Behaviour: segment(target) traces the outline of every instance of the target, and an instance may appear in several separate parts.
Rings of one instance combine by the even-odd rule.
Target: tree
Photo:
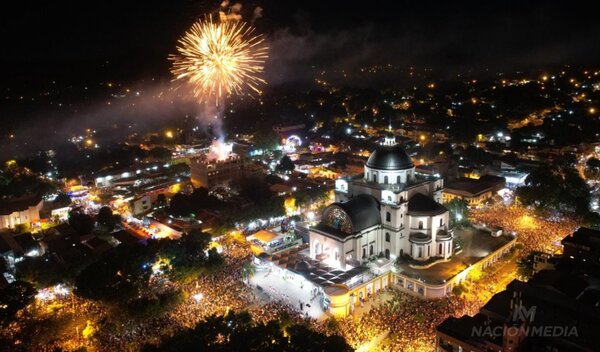
[[[11,283],[5,288],[0,291],[0,322],[3,324],[10,322],[19,310],[25,307],[33,301],[36,291],[30,283],[18,280]]]
[[[468,203],[463,199],[459,198],[455,198],[446,203],[446,207],[449,211],[452,223],[456,225],[460,225],[468,223],[469,211]]]
[[[238,182],[239,192],[240,196],[259,204],[269,201],[273,195],[269,188],[269,185],[261,178],[257,176],[251,176],[242,178]]]
[[[114,215],[111,208],[107,206],[104,206],[100,208],[97,218],[97,222],[101,225],[105,226],[109,229],[113,229],[116,223],[116,219],[115,214]]]
[[[163,208],[167,206],[167,199],[165,195],[165,194],[162,193],[157,196],[157,197],[155,206],[158,208]]]
[[[79,208],[78,210],[74,210],[69,213],[69,224],[77,231],[79,235],[85,235],[90,233],[93,229],[94,225],[94,221],[92,217],[82,212]]]
[[[600,228],[600,214],[591,211],[582,217],[582,226],[598,229]]]
[[[529,174],[525,181],[525,185],[520,187],[516,191],[516,195],[521,203],[527,206],[534,206],[541,211],[547,211],[547,209],[554,209],[562,213],[569,213],[584,216],[589,212],[590,195],[590,191],[589,187],[579,174],[572,166],[564,165],[547,165],[537,168]]]
[[[54,203],[57,204],[64,206],[67,206],[71,204],[71,199],[69,195],[65,193],[59,193],[55,199],[54,198]]]
[[[254,135],[254,147],[259,149],[268,150],[275,149],[279,144],[279,135],[275,132],[269,127],[264,127],[262,128],[256,128]]]
[[[276,168],[278,171],[286,173],[290,173],[295,170],[295,165],[294,163],[288,155],[282,157],[278,164]]]
[[[176,279],[181,279],[186,280],[197,276],[203,270],[217,265],[221,263],[219,254],[207,250],[211,241],[210,235],[197,230],[193,230],[188,234],[183,236],[178,240],[175,241],[171,240],[162,242],[157,254],[158,258],[165,258],[170,264],[169,274]]]
[[[19,279],[33,283],[39,289],[54,285],[70,277],[70,274],[62,264],[49,255],[41,257],[27,257],[22,261],[16,264],[16,274]]]
[[[149,155],[155,159],[164,161],[166,160],[170,160],[171,158],[171,152],[169,149],[162,147],[155,147],[149,151]]]
[[[242,269],[243,276],[245,280],[249,280],[255,273],[256,272],[256,268],[254,264],[252,262],[248,262],[246,263],[245,263]]]
[[[159,346],[145,345],[142,350],[146,352],[155,351],[237,351],[241,352],[252,351],[274,352],[279,351],[285,352],[314,351],[331,351],[348,352],[353,350],[342,337],[334,335],[328,336],[311,329],[306,325],[300,324],[286,326],[282,320],[275,320],[265,323],[253,321],[248,313],[235,313],[231,312],[223,316],[212,315],[191,329],[184,330],[171,337],[166,338]],[[219,339],[214,338],[219,335]]]
[[[193,211],[191,204],[187,196],[180,193],[176,193],[171,199],[169,206],[168,212],[175,216],[189,216]]]
[[[110,302],[125,303],[131,298],[136,296],[146,287],[151,271],[151,265],[154,261],[157,248],[155,242],[146,246],[122,244],[104,253],[100,259],[83,269],[75,279],[75,292],[82,297]]]
[[[585,170],[585,176],[589,179],[597,180],[600,179],[600,160],[596,158],[592,157],[593,158],[588,159],[586,163]]]
[[[335,163],[336,167],[338,167],[342,169],[345,169],[347,165],[348,161],[348,153],[342,152],[335,154]]]

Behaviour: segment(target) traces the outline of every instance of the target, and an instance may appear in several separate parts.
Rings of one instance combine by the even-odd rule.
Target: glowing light
[[[526,214],[522,216],[521,216],[518,223],[519,226],[524,229],[534,229],[538,227],[534,218]]]
[[[173,184],[170,188],[170,192],[174,194],[180,192],[182,188],[182,185],[179,183],[175,183],[177,184]]]
[[[260,94],[260,85],[267,83],[256,75],[262,72],[267,55],[268,47],[264,45],[264,38],[260,35],[253,35],[254,28],[241,21],[235,21],[215,22],[210,16],[195,23],[178,42],[177,54],[171,55],[169,59],[173,62],[171,70],[176,80],[184,80],[192,86],[194,96],[203,102],[214,98],[216,106],[224,94],[238,94],[245,88]]]
[[[192,297],[198,304],[203,298],[203,294],[201,293],[197,293],[193,295]]]
[[[174,136],[173,132],[171,131],[166,131],[165,134],[166,137],[169,138],[173,138]]]
[[[229,143],[226,143],[218,139],[213,141],[209,149],[209,153],[207,155],[207,160],[225,160],[232,154],[233,144]]]
[[[86,325],[86,326],[82,331],[82,335],[85,339],[89,339],[90,338],[95,334],[96,330],[96,328],[95,328],[90,320],[87,320]]]
[[[286,212],[286,215],[290,216],[298,214],[299,209],[298,208],[296,203],[296,199],[294,197],[290,197],[285,199],[284,203],[284,207]]]

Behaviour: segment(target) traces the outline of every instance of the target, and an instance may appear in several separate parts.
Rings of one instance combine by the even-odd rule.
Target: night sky
[[[496,71],[547,67],[566,64],[577,65],[596,64],[600,58],[600,46],[594,44],[600,34],[600,27],[594,24],[597,18],[590,1],[480,1],[476,2],[432,1],[242,1],[244,19],[250,20],[255,6],[263,7],[263,17],[255,22],[259,30],[268,35],[272,49],[267,75],[272,84],[308,78],[310,67],[352,69],[357,66],[381,63],[430,67],[440,70],[479,70],[488,69]],[[105,72],[96,72],[91,63],[110,61],[115,65],[113,74],[122,79],[168,74],[166,56],[173,51],[177,39],[195,19],[218,8],[219,1],[54,1],[14,1],[9,8],[3,3],[1,26],[5,75],[9,80],[33,82],[56,78],[96,79]]]

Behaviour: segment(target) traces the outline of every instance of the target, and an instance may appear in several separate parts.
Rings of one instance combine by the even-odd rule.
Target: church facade
[[[442,205],[443,179],[435,177],[421,176],[415,174],[415,166],[403,147],[390,135],[385,138],[368,159],[364,167],[364,173],[358,177],[335,180],[335,202],[324,209],[320,223],[310,228],[310,255],[313,259],[325,261],[344,270],[358,266],[375,257],[384,257],[392,261],[399,257],[425,262],[431,258],[440,258],[447,259],[452,255],[453,243],[453,235],[449,222],[449,211]]]

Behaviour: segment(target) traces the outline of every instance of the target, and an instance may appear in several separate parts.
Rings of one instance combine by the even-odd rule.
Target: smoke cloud
[[[250,23],[252,24],[250,25],[254,25],[255,21],[263,17],[262,12],[263,12],[263,8],[259,6],[258,6],[254,9],[253,13],[253,17]]]
[[[230,6],[228,1],[226,0],[221,3],[221,9],[219,12],[219,17],[221,22],[232,21],[238,21],[242,19],[241,11],[242,9],[242,3],[235,3]]]

